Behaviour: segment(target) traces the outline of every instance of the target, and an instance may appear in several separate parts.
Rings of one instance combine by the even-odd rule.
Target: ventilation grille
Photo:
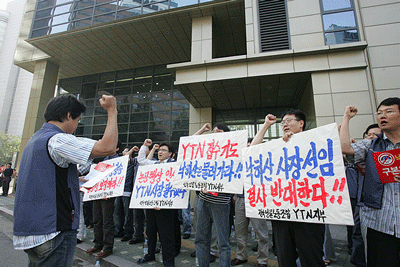
[[[261,45],[261,51],[263,52],[279,50],[289,49],[288,25],[287,21],[285,0],[258,0],[259,12],[260,35]]]

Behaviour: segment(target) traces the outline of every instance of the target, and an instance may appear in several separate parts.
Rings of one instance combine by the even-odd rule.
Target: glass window
[[[172,8],[176,8],[180,7],[185,6],[196,4],[198,4],[198,0],[172,0],[170,6]]]
[[[179,141],[181,136],[188,136],[188,130],[184,130],[186,131],[176,131],[172,132],[171,139],[171,141]]]
[[[44,28],[46,29],[34,30],[33,30],[31,34],[31,38],[33,38],[41,36],[47,35],[49,31],[49,28]]]
[[[50,26],[50,18],[45,18],[47,19],[43,19],[34,21],[33,28],[34,29],[42,28],[45,27]]]
[[[176,100],[172,101],[172,109],[189,109],[189,104],[187,100]]]
[[[97,82],[98,76],[99,75],[95,74],[93,75],[87,75],[83,77],[83,81],[84,83],[89,82]]]
[[[38,19],[46,17],[51,16],[52,8],[47,8],[49,9],[46,9],[39,11],[36,12],[35,19]]]
[[[71,4],[67,4],[67,5],[58,6],[54,8],[54,15],[56,15],[64,13],[70,12],[73,10],[71,9],[72,5]]]
[[[112,4],[116,4],[117,0],[96,0],[96,5],[99,4],[100,4],[111,2],[115,2]]]
[[[351,1],[349,0],[334,0],[336,1],[328,0],[322,0],[323,10],[326,11],[341,9],[347,8],[351,8]]]
[[[133,78],[126,78],[122,79],[117,79],[116,82],[115,86],[117,87],[128,86],[132,85]]]
[[[43,9],[49,7],[53,6],[53,0],[47,0],[39,2],[38,2],[37,6],[37,10]]]
[[[170,100],[171,98],[171,93],[168,91],[162,91],[160,92],[153,92],[152,95],[152,100],[155,101]]]
[[[178,91],[174,91],[173,94],[172,93],[174,99],[185,99],[185,98],[182,94],[182,93]]]
[[[107,22],[115,20],[115,13],[110,13],[108,14],[94,17],[93,20],[93,25]]]
[[[93,7],[94,5],[94,0],[79,0],[74,3],[75,7],[75,10],[84,8]]]
[[[96,89],[97,83],[89,83],[87,84],[83,84],[82,89],[82,96],[86,99],[90,98],[94,98],[96,95]]]
[[[82,9],[78,11],[74,12],[73,18],[76,20],[89,17],[92,17],[93,13],[93,8],[85,8],[87,9]]]
[[[143,6],[143,14],[146,14],[160,11],[169,9],[168,8],[168,1],[166,1],[166,2],[150,4],[150,5]]]
[[[136,113],[132,113],[130,118],[130,122],[134,122],[132,123],[139,122],[148,121],[149,119],[149,113],[145,112],[147,113],[138,113],[134,112]]]
[[[122,10],[118,11],[117,15],[117,19],[120,19],[134,16],[141,15],[141,8],[139,7],[140,8],[135,8]]]
[[[171,112],[172,111],[168,110],[167,111],[153,112],[150,113],[150,121],[158,121],[171,120]]]
[[[87,19],[85,19],[73,22],[72,27],[75,28],[79,28],[89,26],[91,25],[91,18]]]
[[[104,108],[100,106],[101,107],[95,107],[95,115],[100,115],[107,114],[107,112]]]
[[[129,104],[130,102],[130,96],[128,95],[124,95],[126,96],[115,96],[116,98],[117,105],[124,104]]]
[[[62,25],[53,26],[51,27],[50,34],[56,34],[54,33],[64,32],[68,30],[69,24],[60,24]]]
[[[54,4],[59,5],[63,4],[74,1],[72,0],[58,0],[54,1],[57,2]]]
[[[110,3],[108,4],[103,5],[99,6],[96,6],[95,9],[94,16],[101,15],[108,13],[115,12],[116,10],[116,3]]]
[[[70,20],[70,15],[72,14],[68,13],[66,14],[61,15],[57,16],[54,16],[53,18],[52,25],[55,25],[69,22]]]
[[[117,88],[114,90],[114,96],[123,95],[129,95],[131,92],[131,87],[129,86],[125,86],[127,87]]]
[[[351,0],[347,0],[333,1],[322,0],[322,16],[325,35],[325,41],[327,45],[337,44],[350,42],[354,42],[359,41],[355,12],[353,4]]]
[[[108,119],[108,117],[106,116],[97,116],[95,117],[94,118],[94,124],[98,125],[99,124],[106,124]]]
[[[119,5],[119,9],[122,9],[136,7],[140,7],[141,5],[141,0],[120,0],[118,4]]]
[[[142,142],[149,137],[146,136],[148,136],[147,132],[143,132],[145,133],[135,133],[129,134],[129,142],[139,142],[144,143]]]
[[[130,105],[117,105],[117,109],[119,113],[129,113],[130,111]]]
[[[130,132],[147,132],[148,130],[148,122],[143,122],[145,123],[131,123],[130,125],[130,129],[129,127]]]
[[[124,133],[128,132],[128,124],[120,124],[119,122],[118,127],[118,132],[120,133]]]
[[[325,31],[332,31],[340,29],[341,30],[342,29],[355,28],[356,26],[355,20],[354,13],[353,11],[347,11],[349,12],[344,12],[328,14],[323,16],[324,28]]]

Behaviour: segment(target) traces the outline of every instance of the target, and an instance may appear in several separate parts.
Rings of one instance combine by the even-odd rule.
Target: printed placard
[[[98,199],[102,199],[104,197],[110,198],[115,197],[122,196],[123,194],[128,163],[129,155],[124,156],[106,160],[101,163],[109,165],[116,167],[108,175],[104,177],[89,189],[84,188],[86,187],[81,187],[81,191],[85,192],[83,199],[84,202]],[[86,183],[88,183],[93,179],[91,179]]]
[[[189,136],[180,138],[178,157],[179,169],[173,181],[174,186],[178,188],[193,190],[199,191],[204,188],[211,192],[237,193],[241,194],[243,191],[243,182],[242,175],[243,171],[242,150],[246,148],[248,135],[247,130],[239,131]]]
[[[399,176],[400,174],[400,149],[394,149],[392,150],[372,153],[375,163],[379,176],[380,180],[384,183],[391,183],[395,182],[394,177],[395,175]]]
[[[138,169],[129,207],[134,208],[148,209],[152,208],[173,209],[182,209],[188,207],[189,195],[189,190],[176,188],[172,185],[171,181],[178,171],[178,164],[176,163],[169,163],[140,166]]]
[[[246,217],[261,218],[276,220],[297,221],[319,223],[353,225],[353,218],[338,132],[336,123],[328,125],[293,135],[288,142],[284,142],[282,138],[245,149],[243,155],[245,161],[244,166],[244,182],[246,209]]]

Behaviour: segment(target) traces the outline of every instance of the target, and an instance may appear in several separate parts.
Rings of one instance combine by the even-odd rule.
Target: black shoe
[[[195,251],[191,253],[190,256],[192,257],[196,257],[196,251]]]
[[[237,258],[235,258],[235,259],[231,261],[231,266],[241,265],[242,264],[247,262],[247,260],[241,260]]]
[[[129,244],[133,244],[142,243],[144,242],[144,239],[140,239],[132,238],[133,239],[129,240]]]
[[[124,242],[131,240],[131,237],[129,237],[125,236],[121,238],[121,241]]]
[[[77,244],[79,244],[83,242],[83,240],[77,239]]]
[[[190,238],[190,234],[183,234],[183,239],[189,239]]]
[[[216,262],[215,261],[217,257],[214,255],[210,254],[210,263]]]
[[[139,264],[140,264],[153,261],[155,260],[155,259],[154,255],[152,258],[149,254],[147,254],[142,258],[141,258],[136,262]]]

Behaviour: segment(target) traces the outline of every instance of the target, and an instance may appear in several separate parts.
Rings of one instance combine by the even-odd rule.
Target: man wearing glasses
[[[308,223],[302,222],[271,220],[276,247],[278,262],[280,267],[293,267],[297,266],[296,261],[299,257],[302,266],[324,266],[323,255],[323,248],[325,228],[325,224]],[[281,127],[284,133],[283,140],[287,142],[292,135],[302,132],[305,128],[306,124],[306,115],[301,111],[292,109],[285,112],[282,117]],[[271,125],[276,124],[276,116],[268,114],[263,125],[252,141],[251,146],[261,143],[265,134]]]
[[[376,152],[391,150],[400,148],[400,98],[394,97],[383,100],[379,105],[377,109],[377,120],[379,127],[383,133],[378,134],[376,138],[372,140],[364,139],[351,145],[349,131],[349,121],[357,114],[358,110],[353,106],[346,106],[341,126],[340,136],[342,152],[350,156],[354,156],[355,163],[366,161],[366,168],[362,196],[361,201],[364,203],[362,220],[362,224],[367,226],[367,266],[400,266],[400,175],[395,176],[395,183],[387,183],[383,184],[380,179],[371,153]]]

